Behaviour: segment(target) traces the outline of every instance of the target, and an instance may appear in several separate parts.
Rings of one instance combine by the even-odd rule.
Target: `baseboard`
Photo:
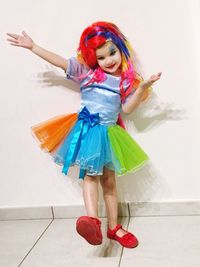
[[[179,202],[151,202],[123,203],[119,203],[118,208],[118,212],[119,216],[123,217],[152,216],[185,216],[200,215],[200,201],[183,201]],[[76,218],[82,215],[86,214],[85,209],[83,205],[65,205],[61,206],[25,207],[6,207],[0,208],[0,220],[14,220],[47,219],[75,218]],[[99,217],[106,217],[106,210],[104,205],[99,205]]]

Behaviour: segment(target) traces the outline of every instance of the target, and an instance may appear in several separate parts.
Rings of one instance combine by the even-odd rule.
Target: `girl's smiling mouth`
[[[107,67],[109,69],[113,68],[115,65],[115,63]]]

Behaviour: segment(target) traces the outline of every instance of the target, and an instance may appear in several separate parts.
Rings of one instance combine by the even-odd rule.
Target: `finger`
[[[20,44],[14,43],[10,43],[10,45],[15,46],[22,46]]]
[[[153,80],[157,79],[157,76],[156,75],[152,75],[149,79],[150,82],[155,81]]]
[[[7,33],[7,35],[16,39],[19,38],[19,35],[11,33]]]
[[[159,72],[157,75],[160,77],[162,74],[162,72]]]
[[[155,79],[156,81],[160,79],[161,75],[161,72],[159,73],[155,76]]]
[[[158,80],[160,78],[156,76],[153,77],[151,77],[149,81],[151,84],[152,84]]]
[[[161,78],[159,76],[155,76],[153,80],[153,82],[155,82]]]
[[[29,37],[27,33],[24,31],[22,31],[22,33],[25,37]]]
[[[14,39],[8,38],[7,37],[7,41],[13,42],[14,43],[18,43],[18,41]]]
[[[154,75],[153,74],[150,78],[150,80],[154,81],[158,81],[156,80],[160,79],[160,77],[162,73],[160,71],[158,74]]]

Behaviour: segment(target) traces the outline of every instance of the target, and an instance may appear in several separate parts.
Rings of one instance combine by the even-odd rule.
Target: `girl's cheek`
[[[103,61],[99,61],[99,65],[100,67],[104,66],[105,62],[102,60]]]
[[[115,60],[119,60],[120,59],[120,55],[118,54],[117,53],[114,57]]]
[[[101,62],[99,61],[97,62],[99,66],[101,66]]]
[[[118,55],[117,59],[118,63],[120,61],[121,63],[122,57],[121,59],[121,55]]]

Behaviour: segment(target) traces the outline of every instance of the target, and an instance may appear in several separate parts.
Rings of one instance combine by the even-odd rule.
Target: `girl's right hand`
[[[10,43],[11,45],[16,46],[22,47],[28,49],[30,49],[30,51],[33,47],[34,43],[30,36],[29,35],[24,32],[26,31],[22,31],[22,35],[15,34],[11,33],[7,33],[8,36],[12,38],[7,38],[7,39]]]
[[[139,87],[143,89],[144,90],[145,90],[152,86],[154,82],[155,82],[160,79],[162,73],[160,72],[157,74],[152,75],[148,80],[146,80],[142,81],[139,85]]]

